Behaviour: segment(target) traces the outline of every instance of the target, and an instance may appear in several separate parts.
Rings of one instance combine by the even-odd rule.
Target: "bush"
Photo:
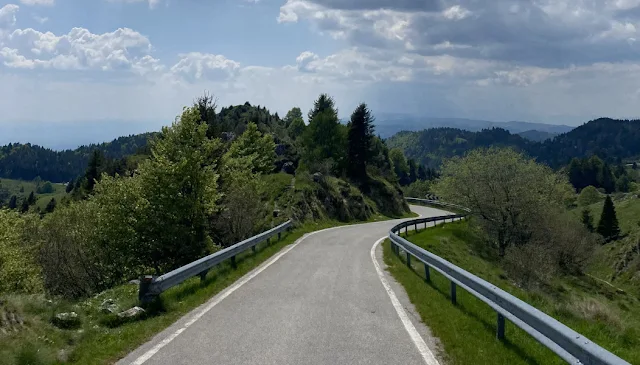
[[[595,187],[591,186],[586,186],[580,193],[578,199],[578,204],[581,206],[587,206],[598,202],[602,200],[602,196]]]
[[[22,215],[16,212],[7,210],[0,210],[0,292],[15,292],[32,293],[40,291],[42,287],[41,271],[37,264],[37,253],[38,243],[36,238],[39,228],[38,218],[30,214]]]
[[[44,275],[44,284],[47,291],[52,294],[61,295],[68,298],[74,298],[88,296],[109,286],[112,282],[111,277],[118,274],[111,271],[110,262],[103,256],[104,251],[100,245],[101,239],[99,231],[98,207],[92,200],[73,203],[61,208],[46,216],[43,221],[43,231],[47,233],[42,238],[43,242],[40,252],[40,261]]]
[[[543,283],[547,283],[556,273],[569,274],[581,274],[585,267],[598,241],[597,235],[591,233],[581,224],[562,214],[551,214],[540,218],[530,238],[526,244],[512,246],[508,248],[504,258],[504,266],[510,277],[524,287],[534,286]]]
[[[425,199],[430,192],[430,182],[426,181],[418,180],[403,188],[404,195],[407,197],[413,197],[418,198]]]

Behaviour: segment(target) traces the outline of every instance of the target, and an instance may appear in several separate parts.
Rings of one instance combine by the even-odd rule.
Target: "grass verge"
[[[122,311],[137,305],[137,285],[126,284],[106,291],[84,301],[72,303],[60,300],[49,300],[42,295],[22,296],[17,295],[0,298],[0,315],[7,314],[19,319],[15,324],[5,327],[0,324],[0,365],[103,364],[111,364],[132,351],[189,312],[232,284],[241,277],[307,233],[326,228],[367,222],[344,223],[332,221],[318,221],[307,223],[283,235],[282,239],[271,244],[261,243],[255,255],[250,250],[236,257],[237,266],[234,270],[227,261],[212,269],[202,283],[197,276],[163,293],[155,304],[141,320],[123,323],[114,320],[114,316],[101,313],[101,304],[108,299],[113,299]],[[59,329],[50,323],[56,313],[75,311],[81,319],[80,326],[70,329]],[[374,215],[367,221],[372,222],[391,219],[380,215]],[[412,213],[406,217],[416,216]]]
[[[558,278],[550,287],[526,291],[517,287],[510,282],[501,268],[478,247],[473,247],[474,237],[466,222],[456,222],[428,229],[408,237],[412,242],[509,292],[555,318],[631,363],[640,363],[640,306],[636,299],[617,293],[613,289],[588,277],[574,278]],[[423,264],[414,259],[410,268],[405,264],[405,255],[394,256],[388,240],[383,244],[384,259],[389,271],[398,282],[402,284],[423,321],[441,341],[448,364],[565,364],[562,360],[519,328],[507,321],[505,342],[495,339],[496,313],[485,304],[462,289],[457,290],[457,305],[452,305],[449,292],[450,282],[436,271],[431,269],[431,282],[425,283]]]

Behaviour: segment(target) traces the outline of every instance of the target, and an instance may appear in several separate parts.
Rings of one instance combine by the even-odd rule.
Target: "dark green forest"
[[[493,146],[502,147],[511,147],[518,151],[522,152],[555,169],[568,165],[573,158],[587,158],[595,155],[610,164],[619,164],[625,159],[634,158],[640,155],[640,120],[618,120],[607,118],[600,118],[584,124],[570,131],[543,142],[533,142],[499,128],[488,129],[477,132],[470,132],[458,129],[448,128],[442,128],[430,129],[419,132],[401,132],[387,140],[389,148],[401,148],[409,158],[413,158],[430,167],[439,167],[444,159],[454,156],[460,156],[473,149]]]

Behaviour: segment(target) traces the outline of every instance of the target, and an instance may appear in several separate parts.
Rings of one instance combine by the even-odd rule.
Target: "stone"
[[[130,280],[128,283],[132,285],[138,285],[140,284],[140,280],[136,279],[132,279],[134,280]]]
[[[115,300],[111,299],[105,299],[100,306],[100,310],[102,313],[109,314],[114,314],[118,312],[119,312],[119,308]]]
[[[313,175],[313,179],[315,183],[320,182],[321,178],[322,180],[323,175],[320,173],[314,173]]]
[[[134,307],[129,309],[123,312],[117,314],[119,318],[134,319],[139,317],[146,312],[144,309],[137,306]]]
[[[52,323],[57,327],[63,329],[69,329],[76,328],[80,326],[81,322],[80,318],[77,313],[73,312],[67,312],[63,313],[59,313],[55,315],[52,319]]]

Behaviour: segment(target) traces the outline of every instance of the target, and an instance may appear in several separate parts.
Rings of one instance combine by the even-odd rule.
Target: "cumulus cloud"
[[[175,65],[171,67],[171,72],[175,75],[182,77],[186,80],[192,82],[199,80],[212,80],[217,81],[229,79],[236,75],[240,68],[240,64],[221,55],[208,54],[197,52],[182,54],[179,55],[180,59]]]
[[[18,68],[49,68],[66,70],[75,69],[96,69],[101,70],[130,69],[137,60],[144,57],[151,49],[151,45],[147,37],[129,28],[120,28],[112,32],[100,34],[94,34],[84,28],[74,28],[67,34],[58,36],[50,32],[41,32],[30,28],[25,29],[16,29],[6,37],[0,57],[7,67]]]
[[[53,6],[55,2],[55,0],[20,0],[20,3],[29,6],[33,6],[37,5],[46,6]]]
[[[16,22],[16,14],[19,10],[19,6],[14,4],[8,4],[0,8],[0,33],[4,29],[14,26]]]

